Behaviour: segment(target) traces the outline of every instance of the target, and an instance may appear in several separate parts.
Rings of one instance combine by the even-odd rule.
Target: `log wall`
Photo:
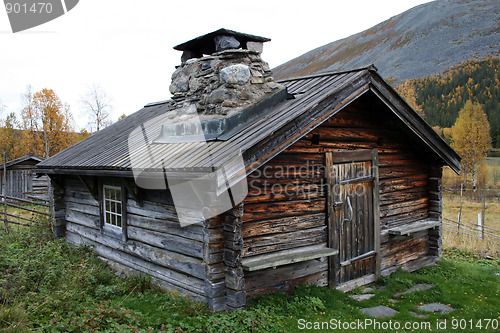
[[[97,254],[113,267],[128,274],[147,273],[161,286],[169,290],[174,290],[202,301],[206,301],[207,291],[206,279],[207,275],[207,266],[204,261],[207,247],[211,241],[202,224],[180,227],[172,201],[168,191],[161,191],[143,190],[142,195],[142,205],[138,204],[129,193],[127,200],[127,242],[119,237],[111,237],[101,232],[100,210],[99,203],[78,178],[66,177],[65,182],[64,200],[65,204],[66,238],[68,242],[76,244],[87,244],[93,246]]]
[[[440,247],[440,231],[422,231],[406,236],[390,236],[388,232],[390,228],[424,219],[432,215],[440,218],[440,167],[432,167],[443,162],[430,161],[430,154],[405,133],[389,111],[384,107],[378,108],[356,101],[294,144],[251,175],[248,180],[249,194],[245,201],[242,232],[244,241],[243,257],[267,254],[277,251],[311,245],[326,246],[327,233],[325,212],[326,208],[324,152],[333,151],[377,148],[379,153],[380,220],[381,238],[381,273],[390,273],[399,267],[412,270],[427,264],[435,259]],[[327,285],[327,262],[319,259],[306,262],[293,264],[274,269],[245,273],[247,297],[279,290],[288,291],[297,284],[306,283]]]
[[[315,247],[319,248],[327,246],[326,204],[324,154],[318,153],[282,153],[248,177],[248,185],[249,193],[244,202],[244,209],[242,230],[243,242],[242,258],[246,258],[265,255],[278,251],[282,253],[292,250]],[[271,293],[279,290],[288,291],[298,284],[309,283],[325,286],[328,280],[328,267],[325,259],[307,261],[275,268],[271,268],[250,272],[245,272],[245,285],[247,297],[251,298],[255,295],[263,293]]]

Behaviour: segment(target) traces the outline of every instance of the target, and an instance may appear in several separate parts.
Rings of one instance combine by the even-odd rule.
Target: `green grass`
[[[368,318],[358,308],[380,305],[387,305],[400,312],[392,318],[376,320],[380,323],[397,322],[430,322],[435,332],[437,320],[447,320],[448,329],[454,319],[478,320],[491,319],[500,320],[500,277],[493,274],[500,271],[499,261],[484,260],[472,253],[453,249],[447,250],[439,264],[413,273],[399,271],[389,277],[380,278],[373,287],[383,287],[374,291],[375,297],[367,301],[357,302],[344,293],[326,288],[307,286],[298,287],[292,294],[280,293],[264,296],[250,302],[246,309],[233,312],[213,313],[205,306],[173,293],[158,291],[147,277],[138,276],[123,280],[116,277],[93,253],[90,248],[74,248],[61,241],[54,241],[49,231],[35,228],[29,230],[13,231],[7,235],[0,231],[0,329],[4,332],[24,332],[28,331],[53,332],[304,332],[298,326],[298,321],[302,319],[312,324],[337,320],[348,322],[363,321]],[[409,311],[419,312],[416,308],[420,303],[438,302],[454,306],[457,310],[447,315],[431,314],[426,319],[419,319],[410,315]],[[432,283],[437,286],[430,290],[399,296],[396,304],[389,302],[396,292],[406,289],[417,283]],[[476,332],[497,331],[478,329],[438,330],[442,332]],[[399,330],[397,332],[429,332],[429,330]],[[391,330],[374,330],[369,328],[362,332],[382,332]]]

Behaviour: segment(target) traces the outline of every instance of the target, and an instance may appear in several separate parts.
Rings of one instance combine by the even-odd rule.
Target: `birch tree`
[[[456,122],[452,129],[452,146],[461,156],[462,176],[463,180],[466,184],[470,178],[475,192],[480,167],[487,154],[487,150],[491,147],[490,126],[487,116],[483,109],[482,104],[472,103],[469,99],[460,111]]]
[[[110,99],[105,92],[101,86],[94,84],[89,89],[85,95],[81,97],[81,102],[86,112],[90,119],[89,123],[91,130],[95,128],[96,132],[107,126],[112,122],[110,118],[112,108],[110,103]]]

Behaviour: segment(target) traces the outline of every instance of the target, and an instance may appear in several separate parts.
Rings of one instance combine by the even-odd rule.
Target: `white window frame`
[[[125,223],[123,213],[123,202],[122,198],[124,193],[121,186],[103,185],[102,199],[103,209],[103,226],[106,228],[110,228],[118,231],[122,230]],[[107,190],[114,190],[119,191],[120,195],[116,198],[107,197]],[[115,216],[114,223],[112,217],[110,222],[109,220],[108,215],[109,213],[109,217]],[[107,205],[108,201],[110,205],[110,210],[107,210]],[[120,225],[117,224],[118,216],[120,220]],[[121,207],[119,211],[117,211],[117,207]]]

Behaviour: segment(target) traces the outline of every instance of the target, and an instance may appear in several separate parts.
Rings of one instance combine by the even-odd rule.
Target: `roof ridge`
[[[372,71],[378,71],[377,67],[373,64],[371,64],[368,66],[342,71],[334,71],[324,72],[303,76],[295,77],[278,80],[276,82],[280,83],[290,81],[305,79],[315,78],[324,76],[335,75],[344,74],[353,72],[357,72],[365,70]]]

